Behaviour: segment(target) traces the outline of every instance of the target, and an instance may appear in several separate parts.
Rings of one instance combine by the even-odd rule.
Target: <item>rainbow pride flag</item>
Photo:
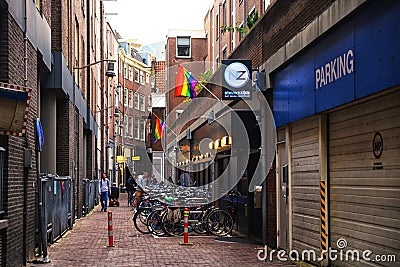
[[[156,119],[156,123],[154,133],[154,143],[158,141],[157,140],[161,139],[163,135],[163,132],[165,124],[162,120],[157,117]]]
[[[179,96],[183,96],[191,98],[191,99],[196,98],[196,93],[195,88],[198,83],[198,82],[185,68],[178,64],[178,70],[176,76],[175,93],[175,97]]]

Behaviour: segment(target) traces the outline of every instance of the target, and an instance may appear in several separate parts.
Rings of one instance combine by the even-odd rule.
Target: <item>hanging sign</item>
[[[21,136],[25,134],[28,118],[28,114],[31,95],[32,89],[11,84],[3,83],[0,82],[0,115],[1,113],[0,122],[0,134],[7,135],[17,136]]]
[[[247,99],[251,99],[251,82],[252,60],[222,60],[222,87],[222,100]]]

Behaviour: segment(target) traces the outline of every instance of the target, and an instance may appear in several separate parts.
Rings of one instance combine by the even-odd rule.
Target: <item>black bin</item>
[[[112,186],[111,189],[111,197],[109,198],[114,199],[119,199],[119,188],[115,186]]]

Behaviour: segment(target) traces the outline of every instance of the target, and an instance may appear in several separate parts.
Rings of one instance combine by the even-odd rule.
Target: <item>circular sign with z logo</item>
[[[226,67],[224,74],[224,78],[227,84],[232,87],[235,88],[240,88],[246,85],[248,82],[250,78],[250,73],[247,67],[243,64],[239,62],[235,62],[230,64]]]

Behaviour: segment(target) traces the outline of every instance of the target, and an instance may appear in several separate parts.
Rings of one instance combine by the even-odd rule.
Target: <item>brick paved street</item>
[[[257,248],[261,246],[247,242],[237,243],[216,241],[214,237],[209,236],[199,237],[189,237],[189,241],[193,243],[193,246],[183,246],[179,245],[183,237],[154,238],[153,236],[138,234],[131,221],[132,213],[126,202],[126,194],[121,194],[121,206],[108,208],[113,212],[114,248],[108,248],[108,230],[107,213],[101,212],[98,206],[86,217],[76,221],[73,229],[48,248],[48,252],[51,263],[42,266],[293,266],[293,263],[271,262],[262,262],[257,259]],[[30,263],[31,267],[40,265]]]

